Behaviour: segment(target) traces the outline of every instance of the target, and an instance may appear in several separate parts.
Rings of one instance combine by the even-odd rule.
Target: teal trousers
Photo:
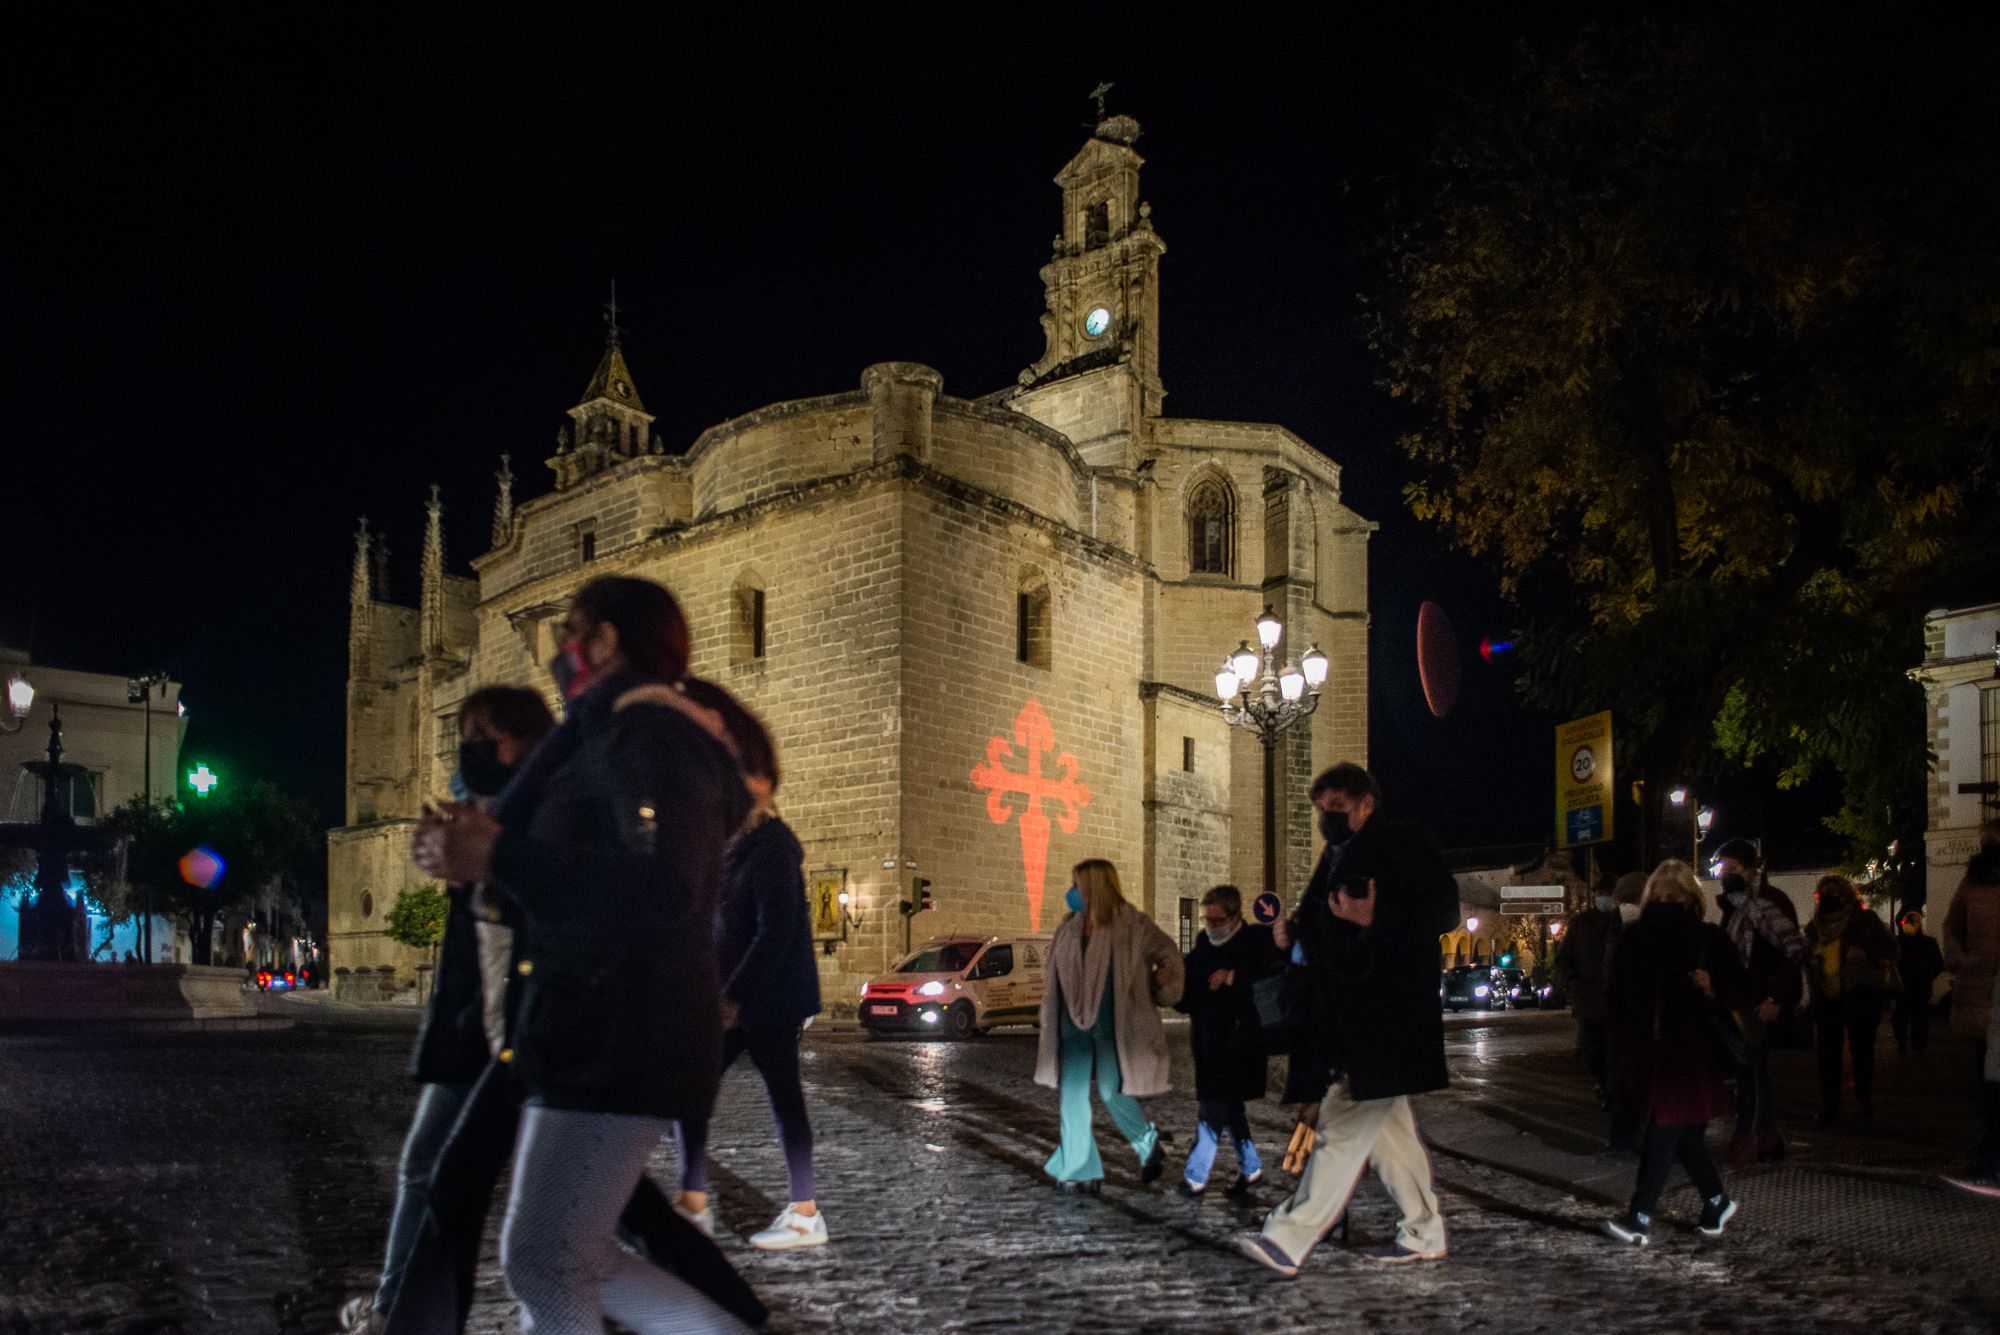
[[[1105,1175],[1093,1135],[1090,1085],[1094,1071],[1100,1097],[1118,1129],[1130,1143],[1142,1166],[1152,1154],[1158,1141],[1157,1129],[1146,1117],[1136,1098],[1121,1092],[1115,1037],[1115,1014],[1108,988],[1094,1023],[1087,1031],[1076,1027],[1058,996],[1060,1143],[1044,1167],[1052,1177],[1061,1182],[1100,1180]]]

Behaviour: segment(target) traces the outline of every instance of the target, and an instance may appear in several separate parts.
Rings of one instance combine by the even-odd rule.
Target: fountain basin
[[[182,1030],[284,1028],[293,1022],[288,1018],[260,1014],[252,991],[244,989],[244,972],[237,968],[172,964],[120,964],[34,961],[0,962],[0,1031],[57,1031],[88,1028]]]

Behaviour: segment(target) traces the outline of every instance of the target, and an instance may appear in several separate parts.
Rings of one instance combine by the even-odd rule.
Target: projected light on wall
[[[1091,803],[1091,790],[1076,781],[1077,764],[1072,752],[1058,752],[1054,727],[1038,700],[1031,697],[1013,722],[1011,747],[1006,736],[996,735],[988,738],[985,761],[972,768],[971,779],[975,788],[986,793],[987,816],[994,824],[1003,825],[1018,814],[1025,886],[1031,930],[1037,931],[1045,887],[1051,823],[1043,804],[1056,804],[1055,824],[1066,834],[1076,832],[1082,809]],[[1043,755],[1053,756],[1052,774],[1043,774]],[[1008,762],[1019,759],[1020,769],[1009,769]]]

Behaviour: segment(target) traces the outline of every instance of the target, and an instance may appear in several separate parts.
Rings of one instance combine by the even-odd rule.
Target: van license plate
[[[870,1009],[871,1014],[892,1016],[898,1013],[899,1008],[893,1005],[873,1005]]]

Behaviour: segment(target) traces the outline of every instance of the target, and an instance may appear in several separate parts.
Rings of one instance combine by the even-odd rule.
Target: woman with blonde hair
[[[1069,911],[1056,930],[1050,948],[1049,982],[1042,1002],[1036,1083],[1059,1089],[1060,1143],[1044,1168],[1064,1190],[1097,1193],[1104,1173],[1093,1135],[1089,1088],[1094,1071],[1100,1099],[1140,1160],[1142,1180],[1150,1184],[1160,1177],[1166,1164],[1157,1131],[1136,1100],[1166,1092],[1169,1084],[1169,1058],[1160,1009],[1180,999],[1184,975],[1182,958],[1173,940],[1125,899],[1114,864],[1094,858],[1076,865],[1066,899]]]
[[[1705,1236],[1720,1236],[1735,1210],[1703,1138],[1707,1123],[1727,1109],[1723,1059],[1712,1025],[1714,1007],[1740,1005],[1750,981],[1731,941],[1719,926],[1705,922],[1706,904],[1691,866],[1677,860],[1664,861],[1648,878],[1639,920],[1621,934],[1613,962],[1608,1001],[1619,1097],[1641,1122],[1640,1162],[1628,1211],[1603,1223],[1604,1232],[1621,1241],[1642,1246],[1649,1242],[1651,1216],[1676,1161],[1686,1170],[1704,1200],[1698,1228]]]

